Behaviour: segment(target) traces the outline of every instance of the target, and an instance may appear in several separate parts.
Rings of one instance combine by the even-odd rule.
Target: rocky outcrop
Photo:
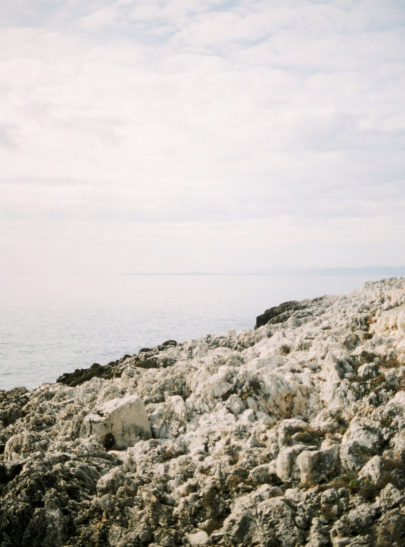
[[[360,546],[405,546],[405,279],[391,279],[365,285],[350,295],[287,303],[267,311],[258,322],[255,330],[231,331],[225,336],[212,335],[178,344],[173,340],[113,363],[110,368],[76,372],[55,384],[45,384],[30,392],[22,388],[0,393],[0,546],[189,546]]]
[[[83,420],[80,432],[83,437],[93,437],[105,447],[110,449],[115,448],[120,449],[124,449],[135,444],[139,439],[151,437],[151,430],[142,400],[136,395],[128,395],[130,396],[116,398],[108,401],[97,407],[92,413],[87,415]]]
[[[124,359],[130,356],[126,355],[123,359],[117,361],[113,361],[104,366],[94,362],[89,368],[81,369],[77,369],[71,373],[66,373],[57,378],[57,382],[74,387],[94,378],[112,379],[121,375],[122,370],[119,365]]]
[[[306,316],[305,310],[311,307],[311,305],[321,301],[323,297],[320,297],[312,300],[296,301],[289,301],[268,309],[256,318],[256,329],[267,324],[278,324],[283,323],[289,319],[293,315],[297,318],[301,318]]]

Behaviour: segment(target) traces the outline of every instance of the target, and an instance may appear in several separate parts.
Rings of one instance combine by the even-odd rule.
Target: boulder
[[[378,456],[374,456],[362,467],[358,475],[359,479],[366,479],[370,480],[374,483],[377,483],[381,478],[383,466],[382,458]]]
[[[188,535],[188,539],[190,544],[192,547],[203,546],[207,545],[209,543],[209,539],[208,534],[204,531],[198,531],[196,532]]]
[[[378,454],[382,447],[383,439],[380,429],[369,419],[356,417],[352,421],[342,440],[340,451],[340,457],[343,468],[349,472],[358,472],[368,460],[373,456]]]
[[[255,519],[249,511],[237,507],[225,521],[222,530],[223,534],[227,541],[227,544],[234,545],[249,545],[251,542],[252,534],[256,526]]]
[[[88,415],[83,420],[80,432],[81,436],[86,437],[94,435],[103,446],[108,449],[124,449],[135,444],[139,439],[146,439],[151,437],[151,431],[149,423],[142,400],[136,395],[129,395],[125,397],[113,399],[103,404],[96,408],[95,412]]]
[[[257,542],[251,544],[256,545],[264,545],[269,546],[274,545],[278,545],[286,547],[293,547],[303,544],[304,533],[296,526],[294,510],[286,500],[278,498],[271,498],[258,504],[257,511],[257,524],[255,533],[253,539]]]
[[[286,321],[291,316],[294,311],[298,310],[301,306],[298,301],[289,301],[281,304],[277,306],[267,309],[263,314],[259,315],[256,319],[256,324],[255,328],[259,328],[259,327],[271,322],[271,324],[282,323]]]
[[[276,471],[277,475],[281,481],[285,482],[289,482],[299,477],[298,470],[296,464],[297,456],[305,449],[305,445],[294,445],[294,446],[285,448],[280,451],[277,458],[276,463]]]
[[[318,483],[335,474],[337,470],[339,462],[339,445],[336,444],[330,447],[319,450],[305,450],[300,453],[297,458],[297,465],[300,471],[300,480],[302,484],[314,483]]]

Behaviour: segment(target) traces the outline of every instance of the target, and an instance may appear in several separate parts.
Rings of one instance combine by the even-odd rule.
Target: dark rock
[[[291,315],[295,311],[301,308],[300,303],[296,301],[289,301],[283,303],[279,305],[268,309],[261,315],[256,318],[256,323],[255,327],[256,329],[270,322],[271,324],[282,323],[286,321]]]
[[[159,350],[162,350],[170,346],[177,346],[177,341],[170,339],[164,342],[159,346],[158,345]]]
[[[151,368],[159,368],[160,364],[159,360],[155,358],[153,353],[149,351],[145,351],[137,355],[137,357],[135,363],[137,367],[146,368],[146,369]]]
[[[136,356],[132,356],[127,354],[118,360],[111,362],[104,366],[94,362],[89,368],[77,369],[71,373],[66,373],[57,378],[57,382],[73,387],[77,386],[95,377],[106,379],[110,379],[120,377],[123,371],[122,363],[126,360],[132,358],[135,365],[144,368],[156,368],[169,366],[173,364],[175,360],[168,358],[158,360],[154,357],[158,351],[164,350],[171,346],[177,346],[176,340],[168,340],[155,348],[141,348]]]
[[[4,428],[16,422],[19,418],[23,417],[25,413],[23,409],[28,400],[28,390],[22,387],[18,387],[8,391],[0,390],[0,423]]]
[[[100,459],[94,456],[84,461],[61,458],[54,465],[49,461],[25,463],[4,465],[0,466],[0,492],[2,500],[0,514],[0,545],[6,547],[16,546],[37,547],[41,546],[54,547],[65,545],[71,539],[87,532],[82,529],[82,525],[96,528],[101,519],[100,508],[95,507],[90,512],[88,498],[96,496],[96,484],[105,467],[109,469],[115,462],[104,460],[100,466]],[[74,545],[93,545],[92,541],[83,542],[77,538]]]
[[[21,471],[23,467],[23,463],[19,463],[17,464],[0,464],[0,484],[6,484],[10,481],[14,479]]]
[[[256,329],[266,324],[280,324],[285,322],[293,315],[300,319],[314,313],[310,308],[322,303],[324,304],[325,297],[319,297],[311,300],[295,301],[288,301],[274,307],[268,309],[256,318],[256,323],[255,327]]]
[[[353,351],[360,343],[360,339],[356,334],[352,333],[350,333],[345,339],[343,343],[343,344],[349,351]]]
[[[120,363],[128,356],[125,357],[117,361],[115,361],[103,366],[95,362],[90,368],[82,369],[77,369],[71,373],[66,373],[57,378],[57,382],[73,387],[81,384],[95,377],[106,379],[109,379],[122,376],[122,368],[119,367]]]
[[[389,545],[396,546],[405,545],[405,515],[397,509],[389,512],[382,516],[375,527],[376,531],[376,541],[375,545]]]

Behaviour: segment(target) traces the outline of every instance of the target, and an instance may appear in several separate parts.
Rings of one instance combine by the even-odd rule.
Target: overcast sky
[[[402,265],[405,243],[405,5],[403,0],[226,0],[0,0],[0,249],[3,273],[44,272],[109,272],[262,270],[276,266],[322,267],[335,266]]]

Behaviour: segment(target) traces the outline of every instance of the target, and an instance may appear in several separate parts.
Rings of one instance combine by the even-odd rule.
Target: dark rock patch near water
[[[294,312],[306,310],[314,304],[320,303],[323,299],[323,297],[319,297],[311,300],[297,301],[288,301],[274,307],[268,309],[256,318],[256,323],[255,327],[256,329],[267,324],[280,324],[286,322],[291,316],[295,315],[299,318],[303,314],[297,314]]]
[[[73,387],[77,386],[93,378],[112,379],[120,377],[125,366],[130,362],[132,366],[137,366],[141,368],[157,368],[169,366],[174,363],[174,360],[166,357],[160,358],[158,354],[172,347],[175,348],[178,343],[174,340],[168,340],[153,348],[141,348],[137,355],[125,355],[118,360],[110,362],[106,365],[102,365],[95,363],[88,368],[77,369],[73,372],[64,374],[57,378],[57,382],[66,385]]]
[[[57,378],[57,382],[73,387],[81,384],[93,378],[98,377],[96,378],[110,379],[120,377],[122,370],[121,364],[128,356],[124,356],[122,359],[111,362],[106,365],[100,365],[99,363],[95,363],[88,368],[78,369],[71,373],[65,373]]]

